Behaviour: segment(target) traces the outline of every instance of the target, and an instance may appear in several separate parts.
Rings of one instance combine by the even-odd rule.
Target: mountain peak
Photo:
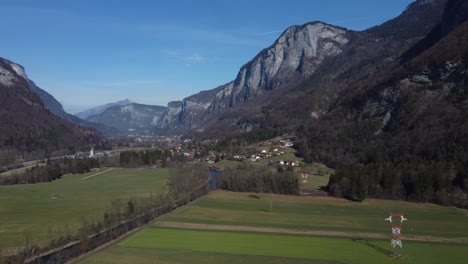
[[[5,65],[0,65],[0,83],[7,86],[12,86],[15,80],[18,80],[18,77],[22,77],[27,82],[28,78],[25,72],[24,67],[18,64],[6,59],[0,57],[0,62],[1,60],[4,64]]]
[[[413,3],[416,5],[423,5],[430,4],[432,5],[437,3],[441,1],[439,0],[418,0]]]
[[[287,28],[286,29],[281,35],[286,34],[292,32],[299,31],[307,28],[322,27],[330,27],[338,29],[347,30],[349,29],[327,23],[322,21],[316,21],[318,20],[314,21],[308,22],[307,23],[300,25],[294,25]]]
[[[291,37],[296,36],[301,34],[308,38],[312,38],[316,35],[316,38],[331,38],[336,36],[336,31],[345,32],[349,30],[338,26],[331,25],[324,22],[318,21],[313,21],[300,25],[294,25],[287,28],[274,43],[273,46],[278,43],[284,42],[287,39]]]
[[[409,4],[405,10],[405,12],[413,9],[417,9],[422,7],[440,5],[445,5],[445,3],[449,0],[417,0]]]
[[[110,103],[103,105],[98,106],[93,108],[88,109],[79,113],[75,114],[75,116],[84,120],[93,115],[97,115],[102,113],[107,109],[113,106],[119,105],[117,106],[123,106],[136,103],[128,99],[124,99],[116,102]]]
[[[16,73],[16,74],[20,76],[26,80],[28,80],[28,77],[23,66],[19,64],[9,61],[10,66],[11,66]]]
[[[122,105],[130,104],[134,103],[136,103],[132,101],[127,98],[127,99],[122,100],[115,102],[115,104]]]
[[[235,80],[212,90],[204,91],[186,98],[176,109],[176,103],[171,106],[166,118],[169,128],[179,124],[181,127],[196,128],[211,117],[235,107],[240,104],[273,91],[285,88],[292,83],[298,82],[310,76],[326,58],[335,56],[343,51],[350,38],[349,30],[318,21],[314,21],[305,24],[288,27],[273,44],[259,52],[254,58],[240,68]],[[171,121],[178,123],[171,125]]]

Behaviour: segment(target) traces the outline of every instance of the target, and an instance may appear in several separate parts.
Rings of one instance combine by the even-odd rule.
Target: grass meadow
[[[100,172],[99,170],[83,175],[66,175],[61,179],[47,183],[7,186],[0,186],[0,250],[11,250],[24,245],[27,235],[33,243],[43,244],[50,240],[53,236],[68,229],[73,233],[78,229],[83,219],[101,219],[104,211],[110,207],[113,200],[135,198],[156,194],[165,190],[169,174],[167,169],[115,169],[108,172],[94,176]],[[53,195],[57,195],[57,199],[52,199]]]
[[[383,220],[392,212],[403,212],[409,220],[403,224],[403,235],[420,235],[451,238],[468,238],[468,210],[421,203],[413,203],[398,201],[369,199],[362,202],[353,202],[343,199],[328,197],[310,197],[264,194],[259,195],[261,199],[250,198],[248,193],[240,193],[217,191],[210,194],[192,205],[166,217],[161,221],[192,223],[266,227],[305,230],[325,230],[390,234],[390,223]],[[273,205],[270,213],[270,203]]]
[[[106,263],[260,263],[316,263],[320,264],[333,263],[369,264],[414,263],[430,264],[443,263],[465,263],[467,257],[466,246],[454,245],[407,242],[404,248],[403,259],[395,259],[387,255],[388,241],[355,241],[351,239],[287,235],[261,233],[235,232],[177,229],[150,227],[130,237],[112,248],[98,253],[82,261],[83,264]]]
[[[414,264],[465,263],[468,258],[468,211],[429,204],[421,204],[398,201],[378,200],[367,200],[362,203],[351,202],[346,200],[326,197],[307,197],[261,194],[259,199],[251,198],[249,193],[238,193],[215,191],[192,204],[164,217],[148,227],[113,246],[81,260],[83,264],[106,263],[237,263],[302,263],[335,264],[340,263],[373,264],[410,263]],[[280,228],[298,230],[345,231],[362,233],[374,233],[388,235],[388,239],[366,239],[364,235],[353,238],[297,235],[274,233],[249,232],[237,230],[209,230],[209,225],[220,225]],[[390,224],[384,220],[390,211],[403,212],[409,220],[403,225],[403,243],[402,258],[394,258],[390,256]],[[419,236],[430,236],[434,238],[453,238],[460,239],[460,243],[445,243],[404,241],[404,235]],[[201,224],[209,224],[199,229],[192,229],[160,227],[166,222]],[[270,202],[274,205],[270,212]]]

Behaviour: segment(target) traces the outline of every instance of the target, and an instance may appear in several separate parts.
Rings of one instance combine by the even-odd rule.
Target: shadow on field
[[[392,257],[392,252],[376,245],[372,243],[365,239],[361,238],[356,238],[358,239],[352,239],[353,242],[361,243],[362,244],[372,248],[390,257]]]

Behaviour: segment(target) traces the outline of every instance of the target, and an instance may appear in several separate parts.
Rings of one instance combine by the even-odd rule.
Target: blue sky
[[[191,0],[156,1],[66,0],[0,0],[0,15],[3,21],[1,31],[0,56],[22,64],[26,69],[28,76],[62,103],[66,110],[73,113],[94,106],[127,98],[140,103],[166,105],[169,101],[181,99],[199,91],[211,89],[234,79],[240,67],[273,42],[287,27],[317,20],[355,30],[363,30],[399,15],[412,0],[288,0]]]

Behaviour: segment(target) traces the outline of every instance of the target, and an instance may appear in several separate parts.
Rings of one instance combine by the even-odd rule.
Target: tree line
[[[282,171],[284,170],[274,170],[270,167],[260,166],[262,167],[244,164],[235,168],[225,168],[217,181],[217,187],[224,190],[236,192],[245,192],[268,193],[298,195],[300,188],[299,181],[296,175],[290,170]]]
[[[90,172],[92,168],[100,168],[100,163],[98,159],[90,158],[84,158],[76,159],[64,158],[63,160],[55,161],[49,161],[44,165],[37,165],[27,169],[22,172],[0,177],[0,185],[30,184],[45,182],[49,182],[60,178],[64,175],[69,173],[74,174],[82,174]]]
[[[124,151],[120,152],[119,163],[121,167],[133,168],[135,167],[155,165],[159,165],[166,168],[168,160],[171,156],[171,152],[167,150],[155,149],[147,149],[145,150],[132,150]]]
[[[256,143],[268,140],[285,134],[289,130],[285,129],[281,129],[277,128],[278,129],[266,129],[258,130],[250,132],[243,133],[235,136],[231,136],[225,137],[217,143],[214,149],[218,151],[226,151],[230,153],[239,152],[247,146]]]
[[[45,182],[49,182],[60,178],[66,174],[84,174],[90,172],[93,168],[108,167],[117,167],[132,168],[156,165],[162,167],[169,167],[169,160],[174,159],[173,163],[182,159],[184,155],[175,155],[173,159],[169,150],[151,149],[145,150],[136,150],[122,151],[118,157],[114,156],[97,158],[90,158],[86,157],[80,158],[65,158],[53,161],[48,160],[46,164],[39,164],[33,167],[27,169],[22,172],[0,177],[0,185],[31,184]]]
[[[444,114],[449,121],[445,120],[441,125],[430,126],[434,121],[420,120],[410,128],[394,124],[377,135],[381,121],[375,122],[371,120],[349,121],[340,122],[336,119],[324,120],[319,124],[298,128],[296,135],[298,139],[295,145],[299,153],[308,161],[319,161],[337,170],[331,177],[328,187],[330,194],[356,200],[362,200],[368,197],[430,202],[445,205],[453,205],[464,208],[468,208],[468,137],[465,118],[452,113],[451,115],[444,113],[442,108],[437,108],[440,115]],[[397,117],[401,119],[411,117],[406,115]],[[435,117],[428,116],[424,118],[431,119]]]
[[[431,202],[446,206],[453,205],[464,208],[468,208],[468,196],[466,192],[468,189],[468,180],[461,172],[453,167],[448,167],[443,163],[425,165],[419,164],[409,164],[396,166],[391,163],[382,163],[378,164],[342,166],[331,176],[328,187],[331,195],[340,196],[355,200],[364,200],[368,195],[375,198],[404,199],[402,200]]]

